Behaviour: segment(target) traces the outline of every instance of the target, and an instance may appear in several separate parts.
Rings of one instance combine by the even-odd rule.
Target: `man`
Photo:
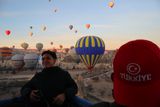
[[[116,102],[112,103],[104,102],[96,104],[92,107],[160,107],[160,48],[155,44],[147,40],[135,40],[127,43],[120,47],[115,56],[113,64],[114,71],[113,78],[113,88],[114,88],[113,92],[113,96]]]
[[[65,71],[59,67],[54,65],[56,62],[57,57],[55,52],[49,51],[44,51],[42,54],[42,63],[44,67],[45,68],[41,71],[43,72],[38,73],[27,83],[22,87],[21,91],[22,97],[26,102],[26,104],[30,107],[69,107],[73,104],[71,102],[73,97],[74,97],[77,92],[78,89],[76,84],[67,71]]]

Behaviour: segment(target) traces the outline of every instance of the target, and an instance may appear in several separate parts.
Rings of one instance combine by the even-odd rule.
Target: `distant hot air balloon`
[[[46,26],[43,26],[42,29],[42,31],[45,31],[46,30]]]
[[[15,54],[17,55],[12,56],[11,60],[14,68],[16,69],[20,69],[24,66],[24,62],[23,58],[24,60],[24,55],[20,54]]]
[[[29,32],[29,36],[33,36],[33,32]]]
[[[25,49],[25,51],[28,47],[29,46],[27,42],[26,44],[25,42],[21,44],[21,47]]]
[[[73,25],[69,25],[69,29],[72,30],[73,29]]]
[[[6,30],[5,32],[7,36],[8,34],[8,37],[11,33],[11,31],[10,30]]]
[[[30,29],[33,29],[33,26],[30,26]]]
[[[39,52],[42,50],[43,46],[43,44],[42,43],[38,43],[37,42],[36,47]]]
[[[58,10],[59,9],[54,9],[54,12],[57,12]]]
[[[89,29],[90,28],[90,24],[86,24],[86,28]]]
[[[15,46],[15,45],[13,45],[12,47],[14,50]]]
[[[76,33],[79,31],[75,30],[75,34]]]
[[[51,2],[51,0],[48,1]]]
[[[114,4],[113,0],[112,2],[111,0],[108,4],[109,7],[112,8],[113,8]]]
[[[64,48],[63,47],[63,45],[59,45],[60,49]]]
[[[80,38],[77,42],[75,46],[76,52],[80,57],[81,61],[84,62],[84,63],[90,71],[92,70],[97,62],[102,56],[104,54],[105,46],[104,41],[100,38],[96,36],[87,36]]]
[[[53,42],[49,43],[52,45],[53,45]]]

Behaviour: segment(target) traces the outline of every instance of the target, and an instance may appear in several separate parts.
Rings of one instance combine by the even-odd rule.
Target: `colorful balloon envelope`
[[[103,55],[105,50],[105,46],[104,41],[100,38],[96,36],[86,36],[81,38],[77,41],[77,42],[75,46],[76,52],[80,57],[81,61],[85,64],[90,71],[92,71],[92,70],[97,62],[102,56]]]

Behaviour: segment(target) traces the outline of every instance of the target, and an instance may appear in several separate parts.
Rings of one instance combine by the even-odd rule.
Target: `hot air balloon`
[[[43,44],[42,43],[38,43],[37,42],[36,47],[39,52],[42,50],[43,46]]]
[[[2,64],[4,61],[4,59],[10,59],[12,55],[12,49],[11,49],[7,47],[1,47],[0,50],[0,55],[2,59]]]
[[[53,45],[53,42],[49,43],[52,45]]]
[[[7,36],[8,34],[8,37],[11,33],[11,31],[10,30],[6,30],[5,32]]]
[[[34,28],[32,27],[34,26],[30,26],[30,29]]]
[[[64,48],[63,47],[63,45],[59,45],[60,49]]]
[[[54,12],[57,12],[58,10],[59,9],[54,9]]]
[[[112,2],[111,0],[108,4],[109,7],[112,8],[113,8],[114,4],[113,0]]]
[[[28,53],[30,54],[25,54],[24,58],[25,66],[23,67],[31,69],[36,67],[38,60],[39,56],[37,54],[33,53]]]
[[[43,26],[42,29],[42,31],[45,31],[46,30],[46,26]]]
[[[75,34],[76,33],[79,31],[75,30]]]
[[[75,49],[76,49],[76,53],[80,56],[81,61],[84,62],[84,63],[91,72],[97,62],[102,56],[104,54],[105,46],[105,45],[102,39],[96,36],[86,36],[81,38],[76,42]]]
[[[29,32],[29,36],[33,36],[33,32]]]
[[[15,46],[15,45],[13,45],[12,47],[14,50]]]
[[[20,54],[15,54],[17,55],[12,56],[11,60],[13,65],[13,68],[18,69],[19,69],[23,68],[24,64],[24,60],[22,59],[24,59],[24,55]]]
[[[73,25],[69,25],[69,29],[72,30],[73,29]]]
[[[28,47],[29,46],[27,42],[26,44],[25,42],[21,44],[21,47],[25,49],[25,51]]]
[[[90,28],[90,24],[86,24],[86,28],[89,29]]]

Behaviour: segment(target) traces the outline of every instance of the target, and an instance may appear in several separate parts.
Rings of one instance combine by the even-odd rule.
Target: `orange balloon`
[[[90,24],[86,24],[86,28],[89,29],[90,28]]]
[[[114,2],[112,1],[111,2],[110,1],[108,5],[111,9],[114,5]]]
[[[29,32],[29,35],[32,36],[33,34],[33,32]]]

